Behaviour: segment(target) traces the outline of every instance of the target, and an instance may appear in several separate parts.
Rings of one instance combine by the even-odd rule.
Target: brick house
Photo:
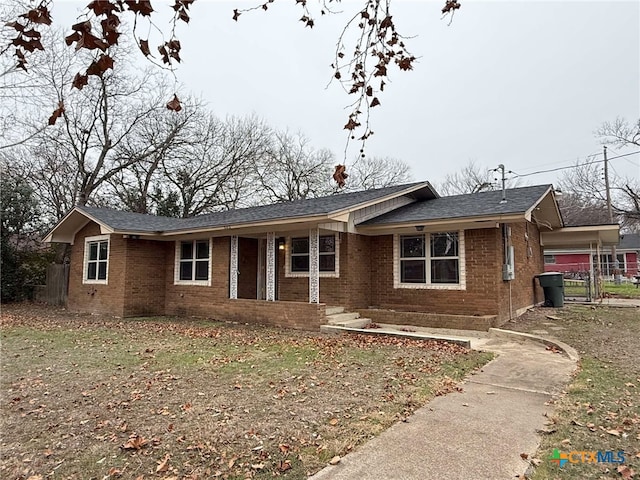
[[[615,265],[610,249],[602,250],[597,250],[595,244],[591,248],[582,246],[570,246],[562,248],[544,249],[545,271],[555,271],[567,273],[583,274],[593,271],[597,266],[603,276],[612,277]],[[640,273],[639,259],[640,255],[640,233],[626,233],[620,235],[620,241],[616,249],[616,256],[619,268],[623,276],[632,279]]]
[[[485,192],[441,198],[427,181],[405,185],[214,213],[186,219],[169,218],[81,206],[70,211],[46,237],[46,241],[72,244],[68,307],[71,311],[96,312],[124,316],[155,315],[192,315],[310,329],[315,329],[326,322],[326,305],[343,307],[377,321],[429,326],[483,329],[501,324],[543,299],[533,276],[544,271],[543,244],[547,235],[552,243],[562,236],[562,221],[551,185],[509,189],[503,202],[501,192]]]

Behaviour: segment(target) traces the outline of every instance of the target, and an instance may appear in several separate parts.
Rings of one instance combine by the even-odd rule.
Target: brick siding
[[[535,225],[522,223],[511,225],[516,258],[516,279],[510,283],[502,280],[503,247],[501,228],[465,230],[466,290],[413,289],[393,288],[393,235],[369,237],[343,233],[339,235],[340,247],[340,278],[320,278],[320,304],[308,304],[308,278],[285,278],[285,251],[278,250],[277,277],[277,302],[255,301],[258,248],[258,241],[240,238],[240,265],[239,294],[246,299],[229,300],[230,237],[213,238],[211,255],[211,286],[174,285],[175,242],[126,239],[119,235],[111,235],[109,254],[109,285],[82,285],[85,237],[101,234],[98,226],[91,222],[79,232],[72,247],[68,305],[71,310],[126,316],[154,314],[206,316],[219,319],[314,329],[324,321],[325,304],[343,306],[350,310],[377,309],[416,313],[405,318],[416,325],[439,324],[447,320],[447,325],[462,328],[483,328],[487,324],[494,326],[507,320],[510,314],[542,300],[541,289],[534,284],[533,277],[544,269],[539,230]],[[380,312],[377,318],[382,319],[388,314]],[[509,286],[511,286],[511,307],[509,303]]]

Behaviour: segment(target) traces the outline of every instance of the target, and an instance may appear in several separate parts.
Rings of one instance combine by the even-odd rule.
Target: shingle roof
[[[630,233],[620,234],[620,242],[617,249],[629,249],[634,250],[632,249],[640,250],[640,234],[636,233],[628,234]]]
[[[78,210],[85,212],[98,221],[118,231],[156,232],[170,230],[174,228],[182,222],[182,219],[119,211],[114,209],[83,206],[76,206]]]
[[[540,185],[510,189],[506,190],[506,203],[500,203],[502,196],[502,191],[492,191],[443,197],[426,201],[413,203],[361,223],[360,225],[378,225],[415,222],[423,222],[434,220],[524,213],[534,205],[552,185]]]
[[[164,217],[120,211],[112,209],[81,206],[77,207],[99,221],[118,231],[157,232],[177,231],[187,229],[214,227],[233,225],[249,224],[258,222],[321,215],[350,208],[355,206],[422,185],[427,185],[426,181],[356,192],[337,194],[329,196],[219,212],[183,219]]]

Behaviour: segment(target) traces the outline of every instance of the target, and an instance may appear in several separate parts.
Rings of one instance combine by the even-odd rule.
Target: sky
[[[640,1],[464,1],[451,22],[440,13],[444,0],[391,0],[396,29],[408,38],[409,49],[419,60],[410,72],[391,71],[389,84],[380,98],[381,105],[372,110],[371,127],[375,134],[368,140],[365,155],[398,158],[410,165],[414,179],[437,183],[472,161],[487,169],[501,165],[521,176],[521,184],[557,183],[559,172],[529,175],[533,172],[569,166],[603,150],[594,132],[602,123],[622,116],[632,122],[640,118]],[[302,12],[292,1],[276,0],[265,13],[261,10],[243,14],[237,23],[232,20],[233,8],[254,6],[260,2],[199,0],[191,7],[192,21],[178,30],[183,60],[176,73],[181,85],[178,95],[192,93],[201,96],[217,116],[256,114],[273,127],[303,132],[315,147],[332,149],[340,163],[345,157],[347,107],[352,100],[337,83],[330,84],[335,43],[348,17],[362,8],[363,0],[344,0],[335,8],[343,14],[317,16],[314,29],[305,28],[299,20]],[[87,1],[57,1],[53,11],[54,23],[71,25]],[[640,153],[610,161],[615,173],[640,178]],[[346,153],[347,170],[361,147],[353,142]],[[636,150],[609,148],[609,156]],[[156,10],[169,8],[155,0]],[[135,61],[146,62],[140,54]]]

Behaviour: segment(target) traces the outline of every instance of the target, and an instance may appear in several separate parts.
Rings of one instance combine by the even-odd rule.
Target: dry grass
[[[568,388],[567,393],[556,402],[554,415],[550,419],[547,428],[551,434],[543,436],[541,447],[537,455],[541,461],[532,478],[536,480],[560,479],[565,480],[605,479],[612,478],[631,480],[638,477],[640,469],[640,357],[639,353],[640,337],[640,308],[617,308],[582,306],[570,306],[560,309],[537,309],[528,313],[516,321],[505,325],[506,328],[528,332],[546,331],[577,349],[581,355],[580,370]],[[613,452],[616,459],[618,452],[623,452],[625,462],[621,463],[600,462],[568,463],[562,468],[548,460],[555,448],[564,453],[588,451]]]
[[[488,360],[489,356],[448,344],[362,335],[337,337],[192,319],[160,318],[121,320],[103,317],[71,315],[65,311],[28,306],[4,306],[2,315],[1,440],[0,478],[12,479],[43,478],[271,478],[275,476],[301,479],[323,467],[335,455],[343,455],[407,415],[436,395],[448,392],[459,379]]]

